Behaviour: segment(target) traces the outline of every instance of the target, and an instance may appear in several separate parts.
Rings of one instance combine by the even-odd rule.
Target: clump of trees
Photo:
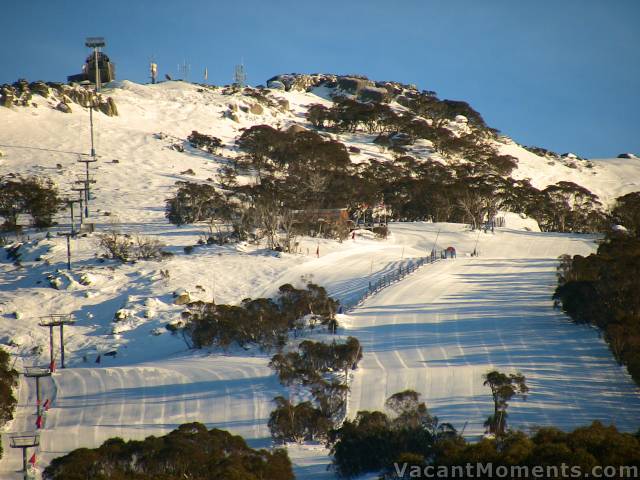
[[[288,400],[281,396],[274,398],[277,407],[270,414],[268,425],[273,439],[278,442],[284,442],[291,441],[299,443],[306,441],[321,441],[326,439],[327,433],[333,426],[329,418],[324,415],[320,409],[314,407],[311,401],[301,402],[297,404],[293,404]]]
[[[282,384],[287,386],[300,385],[308,387],[313,400],[294,404],[282,397],[275,398],[276,408],[270,415],[269,427],[273,438],[277,441],[291,441],[300,442],[310,440],[327,440],[330,430],[346,415],[346,400],[349,389],[348,384],[349,371],[355,369],[362,357],[362,348],[356,337],[350,337],[343,343],[326,343],[307,340],[300,343],[297,351],[280,352],[273,356],[270,365],[276,372]]]
[[[117,480],[121,479],[152,480],[208,480],[214,478],[233,480],[294,480],[292,465],[285,450],[256,450],[249,448],[243,438],[218,429],[209,430],[199,422],[182,425],[167,435],[159,437],[151,436],[142,441],[125,441],[119,438],[109,439],[96,449],[81,448],[53,460],[44,472],[43,477],[48,480]]]
[[[576,322],[594,325],[602,330],[612,352],[619,363],[626,365],[629,372],[636,382],[640,385],[640,281],[640,238],[634,235],[621,233],[611,233],[598,248],[597,253],[585,257],[578,255],[571,257],[562,255],[558,269],[558,286],[554,294],[554,299],[561,304],[563,310]],[[631,232],[635,230],[632,224],[628,223]]]
[[[122,234],[116,231],[110,231],[98,235],[97,240],[98,246],[105,258],[114,259],[124,262],[133,262],[139,260],[159,260],[168,254],[162,250],[163,245],[159,240],[149,237],[137,234],[133,235],[126,234]]]
[[[53,181],[49,179],[35,176],[24,177],[19,175],[11,174],[0,177],[0,215],[4,220],[3,228],[10,230],[16,229],[18,216],[22,214],[31,214],[35,228],[48,228],[54,224],[53,217],[63,207],[63,202]]]
[[[500,208],[530,215],[536,219],[543,231],[589,232],[602,230],[605,220],[598,198],[586,189],[572,182],[559,182],[542,190],[535,189],[528,181],[517,181],[510,178],[510,174],[517,166],[517,158],[500,154],[490,141],[495,138],[496,131],[489,128],[479,114],[465,103],[438,99],[432,92],[414,92],[400,98],[400,102],[409,108],[410,112],[398,113],[386,104],[372,102],[363,103],[351,98],[336,97],[332,107],[316,104],[309,107],[307,117],[315,127],[343,132],[353,132],[359,129],[380,135],[373,142],[391,149],[397,154],[393,162],[381,162],[372,159],[355,167],[353,173],[355,188],[348,204],[352,213],[360,205],[375,205],[382,202],[391,208],[391,218],[399,220],[421,220],[430,218],[437,221],[468,222],[475,229],[494,216]],[[450,166],[431,161],[422,162],[409,155],[405,147],[418,139],[430,140],[434,151],[454,161]],[[463,114],[468,120],[469,130],[454,132],[448,123]]]
[[[317,342],[306,340],[300,343],[297,351],[276,354],[272,359],[270,365],[276,372],[281,382],[285,385],[290,385],[298,382],[304,385],[312,385],[322,380],[323,375],[330,372],[343,372],[345,381],[350,370],[355,369],[362,356],[362,348],[357,338],[349,336],[345,343],[332,342],[332,343]]]
[[[415,458],[424,459],[435,453],[437,445],[448,439],[460,439],[455,429],[449,424],[440,422],[429,413],[425,403],[420,400],[420,394],[410,389],[393,395],[384,404],[390,414],[377,411],[359,411],[354,420],[346,420],[341,427],[331,432],[330,439],[334,465],[339,475],[345,477],[353,477],[369,472],[378,472],[392,466],[393,462],[403,458]]]
[[[486,438],[474,443],[466,441],[459,436],[451,436],[436,441],[427,455],[408,453],[402,454],[385,468],[385,478],[432,478],[436,475],[441,478],[453,477],[466,478],[467,465],[474,467],[470,475],[474,478],[494,478],[498,475],[507,478],[585,478],[594,474],[593,467],[607,467],[607,476],[618,478],[634,478],[638,476],[640,467],[640,441],[631,434],[619,432],[614,426],[605,426],[597,421],[588,426],[578,428],[571,432],[565,432],[553,427],[538,428],[531,436],[519,431],[510,431],[498,439]],[[479,464],[486,468],[490,463],[493,471],[482,474],[474,468]]]
[[[506,430],[502,435],[484,438],[478,442],[468,442],[449,424],[440,422],[431,415],[417,392],[410,390],[394,394],[384,404],[389,414],[378,411],[360,411],[353,420],[348,420],[338,429],[331,431],[330,438],[334,466],[339,476],[349,478],[372,472],[381,472],[384,479],[449,477],[466,478],[467,465],[493,465],[493,476],[498,467],[517,472],[529,471],[529,474],[512,474],[512,478],[562,478],[567,471],[589,473],[594,466],[605,466],[629,468],[626,478],[637,477],[640,466],[640,438],[636,435],[620,432],[613,426],[604,426],[599,421],[567,433],[553,427],[539,428],[529,435],[517,430]],[[491,474],[474,472],[474,478],[491,478]],[[544,469],[541,473],[533,473],[535,467]]]
[[[166,200],[165,216],[172,223],[178,226],[204,221],[213,222],[217,219],[224,219],[225,200],[223,196],[213,185],[205,184],[200,184],[193,182],[177,182],[178,190],[174,196]]]
[[[349,191],[355,180],[350,174],[351,166],[348,151],[342,143],[326,139],[314,132],[304,131],[282,131],[266,125],[258,125],[245,130],[236,142],[243,155],[234,164],[224,168],[221,173],[221,191],[211,186],[182,181],[175,195],[166,201],[166,217],[176,225],[205,221],[219,229],[218,234],[226,227],[239,240],[265,238],[269,248],[291,252],[295,246],[295,238],[300,234],[345,239],[349,231],[346,222],[327,220],[327,209],[343,208],[348,205]],[[258,181],[240,185],[235,180],[238,174],[253,174]]]
[[[345,132],[364,131],[378,136],[374,142],[395,152],[393,161],[367,160],[358,164],[351,163],[346,145],[313,131],[297,129],[279,130],[267,125],[257,125],[243,131],[236,143],[242,154],[235,162],[221,169],[219,190],[209,185],[181,183],[175,196],[167,200],[166,218],[177,224],[205,221],[214,226],[220,239],[225,229],[238,239],[265,239],[269,248],[287,251],[295,250],[297,235],[307,235],[343,239],[349,235],[351,221],[363,213],[370,216],[377,205],[384,204],[390,220],[427,220],[469,223],[474,229],[493,218],[500,209],[526,214],[536,219],[543,231],[578,232],[600,231],[606,222],[598,198],[586,189],[572,182],[559,182],[540,191],[525,180],[514,180],[509,176],[517,164],[517,158],[500,154],[493,144],[496,132],[487,126],[481,116],[465,103],[439,100],[430,92],[413,92],[401,100],[408,110],[401,112],[382,102],[363,102],[347,97],[335,97],[333,106],[311,105],[306,116],[316,128]],[[410,156],[408,147],[419,139],[428,140],[436,152],[450,160],[450,165],[430,160],[422,161]],[[452,128],[450,123],[458,115],[466,115],[468,128]],[[238,183],[236,179],[241,175],[251,175],[255,181]],[[348,216],[335,215],[335,209],[347,208]]]
[[[337,324],[335,314],[339,304],[328,295],[323,287],[310,283],[303,289],[297,289],[288,283],[279,287],[279,295],[274,299],[261,298],[243,300],[239,306],[202,302],[193,302],[188,304],[188,310],[182,314],[186,322],[185,332],[191,340],[195,349],[213,345],[227,348],[233,344],[244,346],[255,344],[266,350],[285,346],[290,331],[297,332],[305,328],[314,328],[320,324],[334,330]]]
[[[4,349],[0,348],[0,426],[1,426],[13,419],[13,412],[18,402],[13,394],[13,389],[17,383],[18,373],[15,369],[10,366],[10,356]],[[0,457],[2,457],[2,446],[0,442]]]
[[[640,192],[633,192],[617,198],[615,205],[612,211],[612,216],[615,221],[627,228],[631,235],[640,238]]]

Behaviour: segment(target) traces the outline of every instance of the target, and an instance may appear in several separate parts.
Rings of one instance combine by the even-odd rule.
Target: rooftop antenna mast
[[[95,81],[96,93],[100,92],[101,88],[100,70],[98,62],[98,57],[99,49],[105,46],[105,41],[103,37],[88,37],[85,42],[85,47],[93,48],[94,52],[94,61],[95,77]]]
[[[245,68],[243,62],[241,63],[242,64],[236,65],[235,69],[234,80],[234,84],[240,88],[244,88],[246,85],[246,75]]]
[[[184,81],[188,81],[188,79],[190,71],[191,65],[186,63],[186,60],[184,60],[183,63],[178,65],[178,71],[182,76]]]

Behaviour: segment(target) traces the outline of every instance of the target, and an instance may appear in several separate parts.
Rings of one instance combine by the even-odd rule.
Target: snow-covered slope
[[[183,308],[173,303],[173,292],[186,288],[193,298],[233,304],[248,296],[270,295],[284,282],[314,281],[348,304],[358,299],[372,280],[433,249],[436,236],[440,247],[456,246],[459,259],[425,267],[344,316],[341,335],[356,334],[365,345],[365,358],[353,381],[349,415],[362,408],[380,408],[388,395],[404,388],[418,389],[437,415],[476,435],[489,412],[489,396],[481,384],[481,374],[491,367],[521,369],[532,382],[528,403],[513,402],[511,423],[519,427],[551,423],[568,428],[598,418],[629,430],[638,428],[640,394],[624,371],[616,365],[602,340],[590,329],[571,325],[549,302],[554,283],[554,259],[561,254],[587,254],[595,249],[593,236],[541,234],[530,220],[508,214],[506,228],[479,236],[456,224],[394,224],[388,241],[357,237],[342,244],[326,240],[302,239],[299,254],[276,255],[254,245],[202,246],[189,255],[182,250],[207,234],[205,226],[174,227],[164,219],[164,203],[178,181],[215,179],[219,168],[236,154],[232,145],[243,128],[262,123],[284,128],[297,122],[308,127],[303,115],[308,104],[329,102],[315,93],[276,91],[272,98],[287,99],[290,109],[265,107],[262,114],[250,113],[255,98],[180,82],[141,86],[124,80],[105,89],[118,105],[119,117],[96,115],[98,160],[90,221],[101,231],[113,228],[159,238],[175,256],[163,261],[121,265],[96,258],[96,239],[92,235],[71,240],[73,271],[66,273],[66,245],[60,236],[24,244],[20,267],[8,262],[0,250],[0,342],[25,365],[48,362],[48,330],[37,326],[42,314],[73,313],[79,322],[67,330],[67,361],[70,368],[56,374],[43,390],[54,403],[42,436],[41,464],[77,446],[94,446],[114,435],[132,439],[165,432],[183,422],[199,420],[246,436],[253,445],[269,445],[267,422],[272,397],[284,393],[268,366],[268,355],[255,351],[189,352],[180,336],[169,333],[164,326],[178,317]],[[66,192],[83,170],[77,159],[89,150],[89,113],[75,104],[69,114],[50,109],[50,101],[34,96],[39,107],[0,109],[0,174],[27,173],[50,176]],[[615,159],[572,162],[576,168],[538,156],[506,140],[499,148],[519,159],[517,178],[530,178],[537,188],[565,179],[587,187],[609,204],[616,196],[640,189],[640,159]],[[299,478],[325,478],[326,451],[292,449]],[[18,417],[4,431],[28,430],[34,426],[34,385],[20,381]],[[173,150],[194,130],[221,138],[227,147],[216,157],[186,146],[184,152]],[[373,135],[337,135],[339,140],[362,149],[353,159],[392,158],[372,143]],[[5,447],[0,476],[8,479],[20,462],[16,452]],[[114,323],[114,314],[124,308],[128,319]],[[66,229],[67,214],[60,214],[61,229]],[[58,280],[60,289],[50,287],[50,277]],[[476,248],[481,258],[466,256]]]

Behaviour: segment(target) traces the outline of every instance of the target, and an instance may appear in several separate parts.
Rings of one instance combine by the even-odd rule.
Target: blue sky
[[[465,100],[484,115],[487,123],[524,144],[542,146],[560,152],[572,151],[587,157],[613,156],[628,151],[640,153],[640,0],[413,0],[341,0],[298,1],[113,0],[95,3],[66,0],[30,0],[5,3],[0,34],[0,84],[21,78],[59,81],[78,71],[88,52],[84,45],[85,36],[105,36],[107,44],[106,52],[117,65],[117,78],[147,82],[149,58],[154,57],[162,74],[177,75],[177,65],[185,60],[191,67],[190,79],[200,81],[206,66],[211,84],[231,83],[234,65],[244,60],[250,85],[258,85],[277,73],[296,72],[360,73],[376,80],[395,80],[436,91],[441,98]]]

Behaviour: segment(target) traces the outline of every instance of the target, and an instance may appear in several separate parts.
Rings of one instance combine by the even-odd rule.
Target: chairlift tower
[[[80,216],[79,214],[80,221],[80,225],[82,225],[83,221],[83,214],[87,212],[83,212],[83,204],[85,201],[87,189],[87,185],[82,187],[72,187],[71,190],[74,191],[78,192],[78,200],[80,204]]]
[[[39,326],[49,328],[49,332],[50,340],[49,344],[50,348],[50,370],[53,371],[55,357],[54,352],[54,336],[53,331],[54,327],[60,327],[60,348],[61,368],[65,368],[64,361],[65,357],[64,342],[64,325],[71,325],[75,324],[75,320],[72,314],[49,314],[49,315],[41,317],[41,321],[39,322]]]
[[[89,159],[84,159],[80,158],[77,162],[85,163],[85,178],[77,180],[73,183],[84,184],[84,215],[86,219],[89,215],[89,211],[88,207],[89,201],[91,197],[90,192],[90,184],[95,184],[96,180],[90,178],[89,171],[89,164],[97,162],[97,159],[93,158]]]
[[[27,467],[27,450],[30,448],[34,448],[40,445],[40,433],[23,433],[21,434],[16,434],[10,435],[10,448],[19,448],[22,450],[23,468],[22,466],[23,478],[25,480],[30,479]]]
[[[79,178],[73,183],[84,185],[85,192],[84,193],[84,215],[86,219],[89,215],[89,210],[88,205],[91,197],[90,192],[90,185],[96,183],[96,179],[91,179],[90,176],[89,164],[97,162],[97,159],[92,158],[90,159],[84,159],[80,158],[77,162],[85,164],[85,174],[84,178]]]
[[[75,225],[74,204],[76,203],[80,203],[80,200],[76,199],[67,199],[66,202],[70,209],[70,222],[71,220],[70,226],[71,234],[75,236]]]
[[[36,382],[37,413],[38,417],[42,416],[42,409],[40,387],[40,379],[46,377],[51,377],[51,370],[45,367],[31,366],[29,367],[25,367],[23,374],[27,378],[35,378]]]

